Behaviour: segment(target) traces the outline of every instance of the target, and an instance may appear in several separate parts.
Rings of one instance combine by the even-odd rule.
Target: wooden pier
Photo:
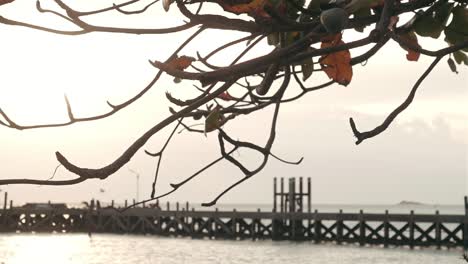
[[[14,232],[18,233],[29,232],[70,232],[133,234],[149,234],[165,236],[175,236],[216,239],[260,239],[310,241],[317,243],[332,242],[339,244],[380,245],[387,247],[392,246],[450,248],[455,247],[468,248],[468,215],[458,215],[428,214],[392,214],[387,212],[380,214],[360,212],[354,213],[324,213],[310,210],[310,179],[306,192],[302,190],[302,179],[299,180],[299,191],[295,192],[296,184],[294,179],[289,180],[288,192],[284,192],[284,183],[281,178],[281,189],[277,192],[275,178],[274,207],[272,212],[209,211],[196,211],[188,208],[188,203],[183,209],[177,206],[176,210],[163,210],[151,208],[132,208],[121,213],[114,208],[99,208],[95,206],[83,209],[57,207],[52,208],[8,207],[5,198],[4,207],[0,212],[0,232]],[[468,202],[465,197],[465,207],[468,211]],[[304,199],[308,207],[304,207]]]

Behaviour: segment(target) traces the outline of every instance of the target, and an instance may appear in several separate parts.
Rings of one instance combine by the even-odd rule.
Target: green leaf
[[[363,9],[367,9],[378,6],[383,4],[383,1],[381,0],[352,0],[345,6],[345,10],[349,13],[347,14],[353,14]]]
[[[360,9],[354,13],[354,17],[355,19],[358,18],[367,17],[371,15],[371,11],[370,8],[362,8],[364,9]],[[362,26],[364,27],[356,27],[355,30],[362,33],[365,30],[363,29],[367,26]]]
[[[427,13],[416,19],[414,23],[414,29],[417,34],[426,37],[439,38],[440,34],[444,30],[445,26],[453,8],[453,3],[444,2],[446,3],[440,5],[437,9],[430,13]]]
[[[458,73],[457,68],[455,63],[453,59],[450,57],[447,62],[452,72],[456,73],[457,75]]]
[[[453,16],[451,23],[447,26],[444,32],[446,36],[445,40],[449,43],[453,45],[463,41],[468,40],[468,9],[461,6],[456,6],[458,7],[453,8],[452,12]],[[468,51],[468,47],[463,50]]]
[[[311,57],[310,59],[308,59],[301,64],[302,73],[303,77],[302,80],[305,81],[312,75],[314,68],[314,63]]]
[[[288,1],[286,1],[286,12],[289,18],[291,18],[295,19],[299,16],[298,11],[294,4],[293,4]],[[298,6],[302,6],[305,4],[305,0],[289,0],[295,2],[296,5]]]
[[[442,23],[437,19],[434,17],[430,15],[424,15],[415,21],[414,26],[414,31],[419,35],[425,37],[431,37],[437,39],[440,35],[443,29]]]
[[[213,131],[220,127],[221,125],[222,116],[220,112],[221,107],[219,105],[215,107],[206,118],[205,121],[205,129],[204,131],[206,137],[206,133]]]
[[[444,28],[449,18],[453,8],[454,4],[455,3],[449,3],[447,2],[443,4],[436,10],[435,11],[435,19],[436,19],[441,22],[441,23]]]
[[[308,5],[307,8],[308,11],[320,11],[320,2],[322,1],[318,0],[311,0]]]
[[[463,33],[468,34],[468,24],[468,8],[460,6],[458,6],[452,9],[453,18],[449,26],[451,26],[458,30],[458,31]]]
[[[453,53],[453,55],[457,64],[460,64],[465,63],[463,64],[468,65],[468,56],[464,53],[461,51],[457,51]]]

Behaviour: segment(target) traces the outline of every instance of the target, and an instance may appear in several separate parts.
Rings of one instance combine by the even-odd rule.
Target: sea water
[[[412,250],[405,248],[389,248],[385,249],[379,246],[361,247],[354,245],[315,244],[311,242],[263,241],[236,241],[161,237],[157,236],[119,235],[93,234],[90,238],[87,234],[8,234],[0,236],[0,263],[7,264],[111,264],[146,264],[161,263],[165,264],[180,263],[202,264],[213,263],[259,263],[263,264],[290,263],[333,264],[449,264],[463,263],[461,249],[441,250],[430,248]]]

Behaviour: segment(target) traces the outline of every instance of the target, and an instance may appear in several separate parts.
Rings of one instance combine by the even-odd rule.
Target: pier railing
[[[462,247],[468,240],[466,231],[468,226],[468,217],[464,215],[445,215],[436,213],[432,215],[411,214],[391,214],[387,212],[383,214],[367,213],[362,212],[356,213],[323,213],[315,211],[310,213],[213,211],[177,210],[162,210],[150,208],[134,208],[126,210],[122,213],[112,208],[92,209],[40,209],[13,207],[0,212],[0,232],[76,232],[109,233],[152,234],[166,236],[187,236],[197,238],[298,240],[309,240],[318,243],[324,242],[349,243],[391,246],[425,247],[430,246],[439,248],[446,247]]]

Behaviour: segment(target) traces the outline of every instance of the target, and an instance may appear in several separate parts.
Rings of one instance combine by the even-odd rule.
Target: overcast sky
[[[353,80],[347,88],[336,85],[281,107],[277,137],[273,150],[276,155],[289,160],[305,159],[299,166],[289,165],[272,160],[263,171],[228,194],[219,202],[226,203],[271,203],[273,177],[311,177],[313,182],[313,199],[319,203],[397,203],[403,199],[438,204],[460,204],[465,193],[468,171],[468,111],[466,105],[468,97],[468,69],[460,66],[458,75],[451,72],[444,58],[421,86],[414,103],[381,135],[356,146],[347,119],[352,116],[361,130],[370,129],[380,124],[387,114],[403,101],[414,83],[433,59],[422,56],[418,62],[406,61],[404,50],[394,43],[390,43],[363,66],[355,65]],[[140,36],[96,33],[73,37],[55,35],[23,28],[0,25],[2,40],[0,71],[0,107],[21,125],[66,120],[67,115],[63,98],[64,92],[68,95],[76,116],[87,116],[107,111],[106,99],[116,104],[138,92],[151,80],[156,71],[147,60],[164,60],[190,32],[165,36]],[[171,76],[165,76],[147,95],[126,109],[105,120],[76,124],[68,127],[22,131],[1,127],[0,178],[49,178],[57,164],[54,152],[59,150],[76,165],[93,168],[105,166],[121,154],[133,141],[167,115],[166,90],[181,96],[194,93],[190,81],[174,84]],[[74,202],[96,198],[107,200],[133,199],[136,195],[135,178],[129,168],[140,173],[140,198],[149,197],[156,160],[139,151],[129,164],[105,181],[95,180],[69,187],[7,186],[1,187],[17,202],[48,200]],[[169,184],[186,177],[219,155],[215,133],[207,136],[182,133],[177,135],[165,154],[158,186],[159,193],[170,189]],[[235,167],[223,162],[175,193],[168,200],[203,202],[210,200],[242,175]],[[224,127],[236,138],[264,142],[271,117],[271,108],[260,113],[237,118]],[[34,2],[19,0],[0,9],[2,16],[67,28],[66,24],[54,20],[48,15],[34,16]],[[218,31],[203,35],[183,53],[194,56],[195,49],[207,54],[208,49],[235,37]],[[153,137],[144,149],[157,152],[167,135],[170,129]],[[446,46],[445,41],[423,39],[419,43],[432,49]],[[258,162],[258,157],[240,150],[235,156],[251,164]],[[160,27],[174,20],[175,13],[164,16],[153,16],[158,22],[152,25]],[[324,73],[314,73],[309,85],[318,84],[326,80]],[[55,178],[65,179],[73,176],[61,167]],[[353,33],[344,33],[345,42],[361,36]],[[268,47],[262,44],[253,54],[264,52]],[[125,23],[119,19],[113,18],[105,22]],[[364,50],[356,50],[351,55],[358,54]],[[292,86],[290,94],[298,87]]]

